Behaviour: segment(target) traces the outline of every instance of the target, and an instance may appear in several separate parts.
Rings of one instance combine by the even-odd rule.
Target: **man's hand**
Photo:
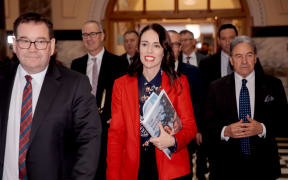
[[[224,136],[226,136],[234,138],[241,138],[253,136],[260,134],[264,131],[263,130],[262,124],[253,119],[248,115],[247,116],[248,123],[243,123],[243,121],[242,119],[238,122],[231,124],[225,128]]]
[[[202,134],[198,132],[196,135],[196,142],[199,147],[201,143],[202,145]]]

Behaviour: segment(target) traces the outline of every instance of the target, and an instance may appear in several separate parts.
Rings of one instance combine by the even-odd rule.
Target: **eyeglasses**
[[[191,40],[195,40],[192,38],[188,38],[186,39],[180,39],[180,42],[187,42]]]
[[[172,47],[180,47],[181,43],[179,42],[174,42],[169,45]]]
[[[90,33],[83,33],[82,35],[83,39],[87,39],[90,35],[91,38],[97,37],[96,36],[101,33],[103,32],[92,32]]]
[[[30,48],[32,43],[34,43],[35,48],[38,50],[42,50],[46,49],[49,43],[50,43],[50,39],[49,41],[45,40],[37,40],[32,42],[32,41],[24,39],[18,39],[16,40],[18,47],[20,47],[22,49],[28,49]]]

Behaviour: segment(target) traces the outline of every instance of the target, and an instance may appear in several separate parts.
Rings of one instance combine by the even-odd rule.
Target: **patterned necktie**
[[[27,178],[26,165],[26,156],[29,144],[31,128],[32,124],[32,85],[31,83],[32,77],[28,75],[25,76],[26,80],[26,84],[24,88],[22,101],[21,116],[20,130],[19,147],[19,174],[19,180],[26,180]]]
[[[186,57],[187,63],[188,64],[190,64],[190,58],[192,57],[188,56]]]
[[[93,61],[93,65],[92,78],[92,94],[96,96],[97,89],[98,79],[98,72],[97,63],[97,59],[95,58],[90,59]]]
[[[239,104],[239,119],[242,119],[243,121],[243,123],[247,123],[248,121],[246,117],[247,117],[247,113],[251,118],[251,114],[250,101],[248,88],[246,86],[247,81],[246,79],[242,79],[242,86],[240,91]],[[242,138],[240,139],[241,149],[243,154],[249,155],[251,154],[250,149],[250,144],[249,137],[245,137],[247,138]]]

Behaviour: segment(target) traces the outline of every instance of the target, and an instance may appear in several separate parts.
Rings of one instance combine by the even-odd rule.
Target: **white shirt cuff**
[[[228,141],[230,137],[226,136],[224,136],[224,133],[227,126],[225,126],[222,128],[221,135],[221,140],[223,140]],[[264,133],[264,130],[263,131]]]
[[[263,128],[263,130],[262,134],[257,135],[261,138],[266,138],[266,128],[264,124],[262,122],[261,124]]]

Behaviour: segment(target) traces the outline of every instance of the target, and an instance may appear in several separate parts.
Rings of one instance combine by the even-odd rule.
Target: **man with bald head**
[[[82,38],[83,44],[88,52],[89,53],[72,61],[71,69],[72,69],[87,75],[90,81],[92,88],[91,93],[96,96],[96,100],[98,108],[102,123],[102,141],[100,159],[99,166],[96,177],[98,179],[105,179],[106,169],[106,160],[107,138],[109,123],[111,116],[111,103],[112,91],[114,80],[122,75],[126,70],[124,66],[123,60],[119,57],[110,53],[104,48],[104,44],[105,34],[102,27],[101,23],[97,21],[92,20],[84,23],[82,27]]]

